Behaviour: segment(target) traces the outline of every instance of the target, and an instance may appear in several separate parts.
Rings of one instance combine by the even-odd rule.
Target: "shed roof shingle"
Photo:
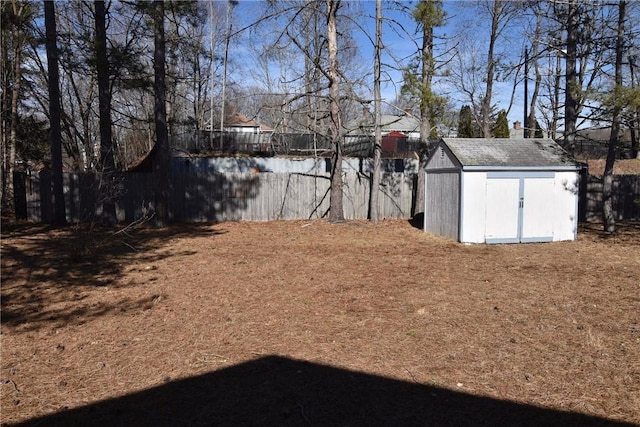
[[[577,166],[576,161],[553,140],[536,138],[522,139],[448,138],[443,138],[443,141],[463,166],[498,167],[558,167]]]

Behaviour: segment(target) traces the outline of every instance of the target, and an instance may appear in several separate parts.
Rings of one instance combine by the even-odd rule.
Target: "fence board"
[[[216,222],[233,220],[254,221],[287,220],[321,218],[328,213],[330,180],[328,173],[309,174],[301,173],[189,173],[174,173],[170,179],[169,219],[173,222]],[[390,219],[410,219],[414,193],[415,172],[384,172],[381,178],[379,205],[380,217]],[[88,174],[64,174],[64,185],[67,220],[72,223],[92,220],[100,215],[98,187],[95,176]],[[143,216],[153,203],[153,173],[123,173],[120,184],[121,190],[116,206],[118,221],[130,224]],[[29,221],[46,222],[51,219],[51,177],[47,172],[36,175],[26,175],[16,180],[15,192],[21,214]],[[349,169],[344,175],[344,211],[346,219],[364,219],[368,217],[370,185],[368,175]],[[615,176],[614,181],[614,208],[617,219],[640,220],[640,176]],[[581,218],[588,221],[600,220],[602,207],[602,181],[593,177],[583,180],[580,202]]]
[[[634,175],[615,175],[613,182],[613,203],[614,216],[616,220],[640,220],[640,176]],[[603,182],[602,178],[593,176],[587,176],[582,179],[581,185],[586,189],[581,194],[580,206],[581,214],[581,219],[589,222],[602,220],[603,202]]]

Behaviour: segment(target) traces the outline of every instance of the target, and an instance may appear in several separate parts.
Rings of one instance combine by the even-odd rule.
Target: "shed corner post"
[[[428,176],[427,172],[426,167],[420,172],[424,174],[424,178],[423,199],[423,231],[427,233],[427,221],[426,223],[427,215],[427,210],[428,202],[427,198],[428,190]]]
[[[464,243],[463,237],[464,231],[464,225],[463,221],[464,213],[464,183],[465,175],[462,167],[458,172],[458,181],[459,185],[457,197],[458,197],[458,240],[460,243]]]

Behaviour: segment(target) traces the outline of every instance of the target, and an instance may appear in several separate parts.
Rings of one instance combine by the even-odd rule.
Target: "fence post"
[[[40,200],[41,222],[46,223],[50,223],[52,220],[53,210],[52,202],[52,189],[51,172],[47,170],[43,170],[39,172],[40,195]]]
[[[17,171],[13,171],[14,198],[15,220],[27,220],[27,210],[26,187],[26,173]]]
[[[578,217],[578,221],[582,223],[587,222],[589,210],[589,199],[588,195],[589,177],[588,165],[584,165],[579,172],[579,187]]]

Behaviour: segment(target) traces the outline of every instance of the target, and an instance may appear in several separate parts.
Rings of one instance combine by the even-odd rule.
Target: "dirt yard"
[[[405,221],[386,221],[377,226],[364,222],[289,221],[283,222],[174,226],[165,230],[142,229],[113,235],[74,230],[54,231],[42,227],[2,225],[1,420],[3,424],[48,425],[340,425],[640,425],[640,223],[624,224],[616,236],[603,236],[599,227],[581,228],[576,242],[512,245],[464,245],[424,233]]]

